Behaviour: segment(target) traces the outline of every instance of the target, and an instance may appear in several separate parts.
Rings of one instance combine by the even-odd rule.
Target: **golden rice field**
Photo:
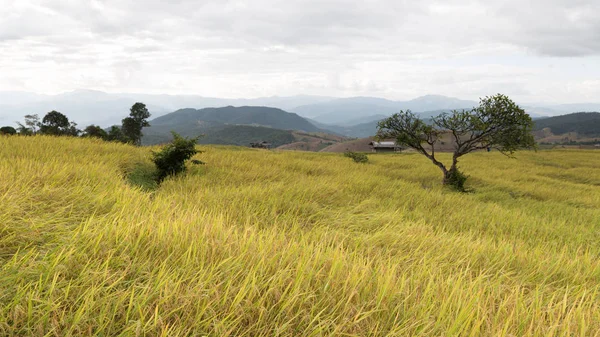
[[[91,140],[41,137],[0,137],[0,336],[520,336],[600,336],[600,152],[582,150],[521,152],[513,160],[496,153],[474,153],[461,160],[461,169],[470,176],[468,194],[453,193],[440,187],[441,172],[423,157],[416,154],[371,155],[369,164],[357,164],[339,154],[266,151],[233,147],[202,147],[206,152],[197,156],[208,165],[192,167],[185,176],[168,180],[154,192],[130,185],[124,175],[141,162],[149,163],[150,149]]]

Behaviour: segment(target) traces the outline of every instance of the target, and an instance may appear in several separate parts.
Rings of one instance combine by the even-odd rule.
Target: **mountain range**
[[[290,113],[280,109],[267,107],[249,106],[237,107],[229,106],[221,108],[183,109],[149,120],[151,126],[143,129],[144,137],[143,144],[153,144],[162,143],[169,140],[171,129],[184,136],[197,136],[201,134],[206,135],[200,142],[205,142],[209,140],[220,140],[212,143],[223,144],[249,145],[248,143],[261,141],[267,139],[272,143],[274,138],[282,140],[287,136],[287,141],[291,142],[295,140],[289,131],[298,131],[311,133],[326,132],[295,113]],[[243,133],[242,137],[235,133]]]
[[[47,111],[56,110],[61,111],[82,128],[90,124],[98,124],[105,127],[119,123],[127,115],[132,104],[138,101],[144,102],[152,113],[151,127],[144,129],[143,144],[162,144],[170,139],[172,130],[186,136],[195,136],[203,134],[202,143],[247,145],[251,142],[268,141],[276,145],[293,144],[287,148],[302,149],[317,149],[331,143],[342,141],[344,137],[359,138],[372,136],[376,131],[378,121],[400,110],[411,110],[422,118],[427,119],[453,109],[470,109],[478,102],[436,95],[428,95],[405,101],[396,101],[372,97],[337,98],[321,96],[266,97],[253,99],[226,99],[187,95],[114,94],[97,91],[82,90],[51,96],[20,92],[0,92],[0,125],[12,125],[26,114],[38,113],[42,117]],[[600,104],[569,104],[547,107],[524,107],[536,120],[536,135],[545,139],[559,139],[562,134],[569,133],[570,138],[577,139],[599,135],[598,114],[577,114],[539,119],[544,115],[578,111],[600,111]]]
[[[342,98],[298,107],[291,110],[305,117],[311,118],[320,123],[339,125],[353,125],[350,121],[355,121],[368,116],[382,116],[386,117],[401,110],[410,110],[417,112],[446,109],[469,109],[477,105],[477,102],[448,97],[437,95],[428,95],[407,101],[393,101],[381,98],[363,97]]]
[[[246,99],[213,98],[196,95],[164,95],[121,93],[109,93],[92,90],[78,90],[56,95],[43,95],[25,92],[11,91],[0,91],[0,125],[13,125],[27,114],[37,114],[41,116],[52,110],[60,111],[82,126],[97,124],[105,127],[120,123],[121,119],[127,115],[131,106],[136,102],[144,102],[154,118],[184,108],[200,109],[210,107],[239,106],[267,106],[295,113],[302,117],[310,118],[320,123],[344,126],[349,126],[372,121],[399,111],[409,109],[415,112],[433,111],[443,109],[455,109],[470,108],[477,104],[475,101],[465,100],[437,95],[428,95],[405,101],[396,101],[373,97],[359,97],[341,98],[322,96],[301,95],[286,97],[277,96]],[[522,104],[529,113],[535,116],[548,116],[581,111],[600,111],[600,103],[588,104],[539,105]]]

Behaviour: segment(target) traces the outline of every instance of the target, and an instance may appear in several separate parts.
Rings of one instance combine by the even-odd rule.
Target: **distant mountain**
[[[295,140],[288,131],[293,130],[305,132],[320,132],[324,131],[303,118],[294,113],[290,113],[276,108],[247,106],[241,107],[228,106],[221,108],[189,109],[182,109],[151,120],[150,127],[144,129],[143,144],[155,144],[164,142],[169,140],[171,136],[170,132],[175,131],[185,136],[196,136],[202,134],[206,136],[200,141],[220,144],[246,145],[250,142],[265,140],[280,145],[286,144]],[[231,128],[234,126],[245,126],[242,128]]]
[[[455,109],[469,109],[477,105],[477,102],[448,97],[437,95],[429,95],[406,101],[393,101],[379,98],[365,97],[343,98],[325,102],[309,105],[299,107],[291,110],[302,116],[311,118],[320,123],[340,125],[348,125],[348,121],[361,119],[369,116],[378,115],[386,117],[401,110],[411,110],[414,112]]]
[[[570,114],[545,118],[536,120],[534,130],[541,130],[548,128],[553,134],[558,135],[573,132],[581,136],[590,137],[600,137],[600,112],[580,112]]]
[[[211,107],[219,107],[231,105],[240,106],[246,105],[263,106],[272,106],[288,110],[302,105],[311,104],[332,100],[332,97],[302,95],[287,97],[280,97],[276,96],[251,99],[231,99],[213,98],[194,95],[161,95],[126,93],[109,93],[92,90],[77,90],[57,95],[41,95],[24,92],[16,92],[0,91],[0,125],[15,125],[15,122],[23,120],[23,116],[27,114],[37,114],[42,117],[51,110],[57,110],[65,114],[71,120],[75,121],[80,126],[85,126],[91,124],[97,124],[105,127],[120,123],[121,119],[128,115],[130,107],[136,102],[144,102],[154,118],[179,109],[192,107],[197,109]]]
[[[303,118],[294,113],[289,113],[280,109],[267,107],[248,106],[238,107],[228,106],[221,108],[187,109],[182,109],[154,119],[149,123],[152,125],[170,125],[175,126],[184,124],[194,124],[198,122],[214,122],[226,124],[233,124],[256,125],[280,129],[300,130],[310,132],[317,132],[321,130]]]
[[[343,136],[355,138],[362,138],[374,136],[376,134],[378,122],[383,119],[389,117],[384,115],[376,115],[372,116],[369,116],[363,119],[365,121],[352,125],[334,125],[321,123],[309,119],[312,123],[321,128],[329,130]],[[433,111],[427,111],[414,114],[416,114],[427,123],[431,123],[431,118],[439,115],[445,112],[450,112],[450,110],[435,110]]]
[[[209,107],[238,106],[268,106],[296,113],[303,117],[311,118],[321,123],[349,126],[368,122],[373,120],[372,116],[388,116],[396,112],[409,109],[415,112],[470,108],[478,102],[436,95],[428,95],[406,101],[397,101],[373,97],[360,97],[340,98],[321,96],[300,95],[285,97],[276,96],[245,99],[214,98],[195,95],[165,95],[126,93],[109,93],[93,90],[78,90],[57,95],[45,95],[15,91],[0,91],[0,125],[14,125],[18,121],[22,121],[25,114],[37,114],[41,117],[51,110],[58,110],[82,127],[91,124],[97,124],[105,127],[120,123],[121,119],[128,115],[130,107],[136,102],[144,102],[154,118],[184,108],[200,109]],[[549,105],[540,104],[523,107],[534,117],[563,114],[578,111],[600,111],[600,103]]]
[[[380,114],[378,115],[372,115],[355,119],[349,120],[341,124],[338,125],[342,126],[346,126],[344,127],[367,123],[375,121],[379,121],[388,117],[390,117],[387,115]]]

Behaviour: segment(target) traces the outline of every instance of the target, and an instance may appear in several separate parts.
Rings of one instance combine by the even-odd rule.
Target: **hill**
[[[296,114],[286,112],[280,109],[265,107],[229,107],[219,108],[193,109],[182,109],[154,119],[149,122],[151,126],[143,130],[144,136],[142,140],[144,145],[149,145],[163,143],[171,139],[170,131],[175,131],[184,136],[192,137],[204,134],[201,143],[240,145],[247,145],[251,142],[262,141],[268,141],[279,146],[296,140],[291,130],[297,130],[305,132],[322,132],[322,130]]]
[[[296,138],[294,142],[278,146],[277,149],[284,150],[309,151],[313,151],[315,152],[332,145],[335,144],[346,141],[348,138],[340,136],[324,133],[313,133],[293,132],[293,136]]]
[[[415,154],[369,155],[369,164],[357,164],[339,154],[257,150],[237,147],[200,146],[205,152],[194,157],[208,164],[190,167],[188,174],[165,181],[159,189],[149,192],[128,183],[127,177],[149,166],[150,149],[87,139],[36,137],[0,137],[0,302],[0,330],[4,336],[120,336],[411,336],[538,336],[561,335],[594,336],[600,334],[598,295],[600,291],[600,239],[598,232],[600,189],[600,158],[587,151],[557,151],[517,152],[515,161],[497,153],[474,153],[461,159],[461,167],[468,175],[472,194],[454,194],[440,187],[440,171],[424,158]],[[442,155],[440,160],[451,161],[450,155]]]
[[[299,95],[284,97],[276,96],[245,99],[235,99],[208,97],[197,95],[179,95],[128,93],[110,93],[94,90],[77,90],[55,95],[44,95],[15,91],[0,91],[0,126],[9,125],[15,126],[15,121],[22,121],[24,114],[36,114],[43,115],[52,110],[58,110],[82,127],[93,123],[105,127],[120,123],[121,119],[127,115],[130,108],[135,102],[142,102],[146,104],[153,117],[158,117],[170,112],[189,107],[199,109],[211,107],[234,106],[267,106],[297,113],[303,117],[321,119],[330,124],[351,125],[369,121],[363,119],[377,114],[387,116],[400,110],[410,109],[417,112],[445,109],[470,108],[477,102],[438,95],[428,95],[405,101],[396,101],[373,97],[352,97],[344,98],[308,95]],[[578,111],[600,111],[600,103],[585,103],[554,105],[539,104],[540,106],[524,105],[526,111],[534,116],[563,114]]]
[[[351,140],[334,144],[322,149],[321,152],[325,152],[342,153],[347,151],[368,153],[372,151],[372,145],[368,145],[373,141],[373,137],[366,137],[368,138],[363,138]]]
[[[291,143],[297,141],[291,130],[283,130],[265,127],[245,125],[208,124],[200,127],[180,128],[173,129],[184,137],[196,137],[202,135],[199,141],[200,144],[213,144],[230,145],[249,146],[250,143],[266,141],[271,143],[275,146]],[[151,127],[144,130],[143,145],[151,145],[160,144],[168,142],[172,139],[170,132],[171,128],[160,129],[163,131],[156,132],[157,129]]]
[[[280,109],[267,107],[246,106],[238,107],[229,106],[220,108],[190,109],[182,109],[154,119],[149,123],[153,126],[167,126],[176,127],[184,125],[195,124],[199,122],[209,122],[229,124],[257,125],[280,129],[299,130],[310,132],[317,132],[321,130],[306,120],[294,113],[289,113]]]
[[[252,143],[265,141],[271,144],[272,148],[276,148],[292,150],[317,151],[327,146],[341,142],[348,138],[324,133],[308,133],[290,130],[285,130],[249,125],[240,125],[206,124],[202,127],[194,128],[179,129],[181,135],[188,137],[195,137],[199,135],[203,135],[198,142],[201,144],[212,144],[229,145],[248,146]],[[164,132],[156,133],[151,128],[147,128],[148,134],[143,137],[143,145],[152,145],[165,143],[171,140],[172,136],[168,133]]]
[[[342,141],[331,145],[321,150],[321,152],[337,152],[337,153],[349,151],[358,152],[373,152],[373,148],[369,143],[373,141],[375,137],[367,137],[358,139]],[[451,134],[446,132],[440,135],[440,142],[436,143],[435,148],[435,152],[453,152],[455,148],[455,142]],[[403,146],[402,152],[413,152],[416,150]]]
[[[585,137],[600,137],[600,113],[596,112],[579,112],[565,115],[545,118],[543,119],[535,120],[535,125],[534,130],[538,131],[547,128],[555,135],[559,135],[569,133],[576,133]]]

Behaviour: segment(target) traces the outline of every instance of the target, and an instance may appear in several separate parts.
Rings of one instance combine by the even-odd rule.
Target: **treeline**
[[[137,145],[141,145],[142,132],[142,128],[150,126],[147,119],[151,116],[145,104],[138,102],[131,107],[129,116],[124,118],[121,125],[113,125],[107,130],[93,124],[86,127],[82,130],[77,127],[77,123],[70,121],[68,117],[62,113],[54,110],[47,113],[41,120],[38,114],[24,115],[24,123],[17,122],[18,127],[6,126],[0,127],[0,134],[9,135],[16,135],[31,136],[39,134],[58,136],[87,137],[94,137],[109,141],[113,141]]]

